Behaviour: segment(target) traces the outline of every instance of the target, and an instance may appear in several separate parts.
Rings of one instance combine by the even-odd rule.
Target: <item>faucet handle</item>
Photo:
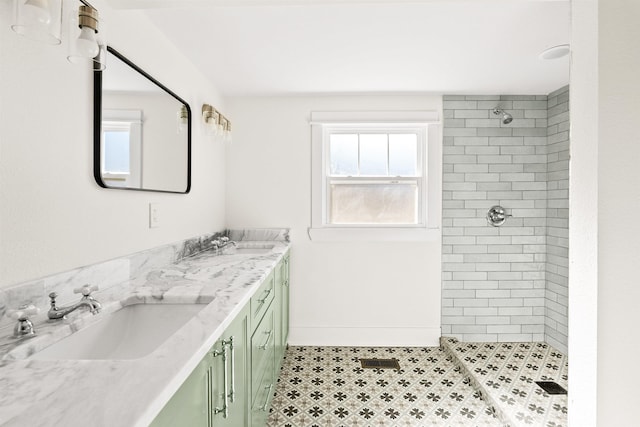
[[[79,288],[74,289],[73,292],[77,294],[78,293],[82,293],[82,295],[86,297],[91,295],[92,292],[95,291],[99,290],[98,286],[87,284]]]
[[[36,307],[32,304],[22,305],[17,309],[9,310],[7,315],[12,318],[20,321],[27,320],[29,316],[36,315],[40,313],[40,309]]]
[[[15,310],[11,310],[6,314],[17,321],[14,328],[13,337],[18,339],[34,337],[36,334],[33,324],[29,318],[32,315],[37,315],[40,311],[40,309],[31,304],[21,306]]]

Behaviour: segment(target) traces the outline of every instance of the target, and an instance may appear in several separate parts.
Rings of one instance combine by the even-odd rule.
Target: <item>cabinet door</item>
[[[281,311],[282,315],[282,337],[283,347],[286,347],[288,341],[289,327],[290,295],[290,256],[288,251],[283,261],[282,270],[283,279],[282,296],[282,307]]]
[[[247,377],[248,355],[247,349],[248,335],[248,315],[249,311],[247,306],[238,315],[227,329],[220,340],[215,344],[210,353],[211,361],[211,407],[212,427],[243,427],[248,426],[248,396]]]
[[[275,273],[276,301],[274,301],[274,310],[276,318],[276,348],[275,352],[276,356],[276,369],[278,369],[282,360],[288,339],[289,327],[289,256],[288,252],[275,269]]]
[[[205,427],[209,427],[209,368],[210,364],[207,356],[202,360],[183,384],[154,420],[150,427],[173,427],[178,426]]]
[[[280,366],[280,361],[284,353],[284,341],[283,318],[283,299],[284,277],[283,272],[284,259],[275,267],[274,280],[274,287],[276,294],[273,303],[273,307],[275,326],[275,366],[277,370]]]

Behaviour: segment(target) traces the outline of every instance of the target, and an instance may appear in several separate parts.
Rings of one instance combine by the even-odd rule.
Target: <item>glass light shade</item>
[[[188,124],[189,113],[185,106],[181,106],[181,107],[177,112],[177,133],[181,133],[182,132],[187,128]]]
[[[14,20],[11,26],[12,30],[19,34],[31,39],[50,44],[61,44],[61,30],[62,0],[14,0]]]
[[[214,118],[215,110],[212,106],[208,104],[204,104],[202,108],[202,113],[204,126],[206,134],[215,136],[217,132],[217,122]]]
[[[99,50],[98,54],[93,58],[93,71],[102,71],[106,69],[106,62],[107,54],[106,43],[103,39],[101,34],[98,38],[98,42]]]
[[[227,123],[224,135],[224,142],[226,143],[230,143],[232,142],[231,123],[231,122],[227,120]]]

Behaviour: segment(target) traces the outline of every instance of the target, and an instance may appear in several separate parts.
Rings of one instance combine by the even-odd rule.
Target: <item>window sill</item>
[[[321,242],[395,242],[434,242],[439,241],[441,233],[439,228],[409,228],[405,227],[363,228],[360,227],[356,228],[312,228],[308,228],[308,233],[310,240]]]

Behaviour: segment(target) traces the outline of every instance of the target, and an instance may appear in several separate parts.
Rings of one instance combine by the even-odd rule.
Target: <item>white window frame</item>
[[[113,187],[129,187],[140,188],[142,185],[142,140],[143,110],[125,110],[105,109],[103,113],[101,141],[101,175],[104,182]],[[125,131],[129,133],[129,149],[130,161],[128,173],[118,173],[110,172],[105,170],[105,143],[104,139],[106,131]]]
[[[310,239],[316,241],[433,241],[440,238],[442,172],[442,139],[440,131],[439,116],[437,111],[412,111],[408,112],[311,112],[312,185],[311,216],[311,226],[308,230]],[[327,222],[328,212],[327,187],[330,179],[329,172],[329,134],[337,130],[354,133],[376,132],[389,133],[421,130],[422,139],[418,145],[423,148],[419,153],[422,159],[419,216],[419,224],[391,224],[357,225],[331,224]],[[390,176],[389,181],[397,180]]]

